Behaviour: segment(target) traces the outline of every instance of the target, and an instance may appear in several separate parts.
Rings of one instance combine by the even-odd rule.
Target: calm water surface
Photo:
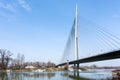
[[[92,70],[94,71],[87,71],[77,72],[63,71],[49,72],[42,72],[36,73],[38,72],[34,73],[36,72],[14,72],[4,73],[0,73],[0,80],[107,80],[108,78],[111,79],[112,77],[112,75],[109,70],[104,70],[96,71]]]

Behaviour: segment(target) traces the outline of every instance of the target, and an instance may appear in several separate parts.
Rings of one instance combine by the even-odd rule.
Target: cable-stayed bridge
[[[70,34],[69,35],[67,43],[65,47],[63,55],[61,61],[61,63],[56,66],[62,66],[69,63],[70,64],[75,64],[73,65],[79,67],[80,62],[81,63],[84,63],[98,61],[114,59],[120,58],[120,39],[118,35],[113,32],[112,32],[108,30],[104,27],[98,25],[90,21],[83,18],[82,17],[78,19],[78,14],[77,5],[76,8],[76,12],[73,24],[71,30]],[[81,57],[81,55],[86,55],[84,54],[89,55],[86,57]],[[80,25],[79,23],[80,21]],[[79,29],[78,27],[79,25]]]

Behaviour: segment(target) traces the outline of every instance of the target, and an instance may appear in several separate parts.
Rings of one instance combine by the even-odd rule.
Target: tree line
[[[16,58],[12,58],[12,54],[13,55],[9,50],[1,49],[0,50],[0,70],[13,69],[14,70],[23,69],[27,66],[32,66],[38,68],[44,68],[55,67],[55,64],[54,63],[50,61],[46,62],[42,62],[38,61],[34,62],[29,62],[27,61],[26,63],[25,58],[25,56],[24,55],[19,53]]]

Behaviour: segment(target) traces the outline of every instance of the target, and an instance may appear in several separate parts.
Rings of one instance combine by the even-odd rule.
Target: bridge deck
[[[73,64],[84,63],[91,62],[100,61],[107,60],[120,58],[120,50],[116,50],[118,51],[114,51],[103,54],[97,55],[91,57],[80,59],[74,61],[70,61],[69,64]],[[63,64],[59,64],[56,66],[61,66],[66,64],[68,63],[61,63]]]

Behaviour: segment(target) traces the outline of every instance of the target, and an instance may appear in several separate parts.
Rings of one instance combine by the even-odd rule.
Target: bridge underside
[[[120,50],[116,50],[118,51],[114,51],[103,54],[98,55],[86,58],[80,59],[74,61],[70,61],[69,64],[75,64],[84,63],[91,62],[100,61],[107,60],[120,58]],[[63,63],[56,66],[62,66],[68,63]]]

